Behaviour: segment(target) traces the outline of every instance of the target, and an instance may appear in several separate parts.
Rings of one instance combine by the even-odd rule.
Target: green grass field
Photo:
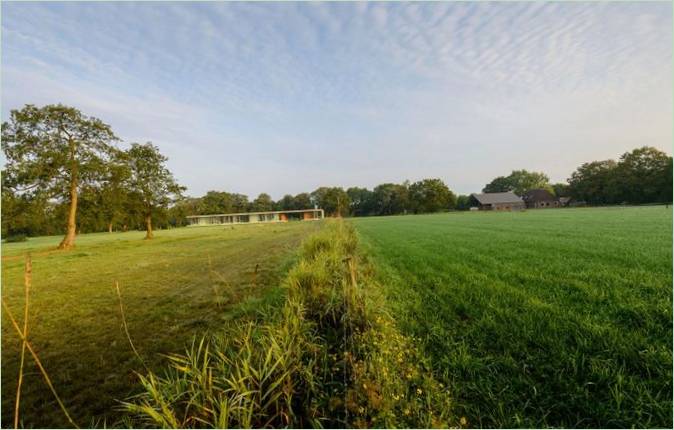
[[[354,219],[358,232],[376,261],[392,313],[403,331],[420,339],[424,352],[432,361],[436,376],[450,385],[457,413],[468,418],[468,426],[503,427],[672,427],[672,209],[660,207],[533,210],[520,213],[463,213]]]
[[[150,368],[159,370],[166,360],[161,354],[182,352],[195,336],[200,337],[209,331],[221,329],[230,322],[254,316],[261,306],[282,302],[283,292],[278,286],[280,278],[289,266],[302,239],[319,228],[319,223],[291,223],[262,226],[206,227],[157,231],[155,240],[143,241],[144,232],[86,234],[78,238],[76,250],[69,252],[53,251],[61,237],[34,238],[24,243],[2,244],[2,294],[21,325],[23,314],[23,276],[24,254],[31,251],[33,258],[33,281],[30,299],[29,338],[53,380],[59,394],[80,426],[103,425],[102,416],[107,416],[108,425],[114,421],[117,402],[140,389],[134,371],[144,371],[141,362],[134,356],[124,332],[114,282],[119,281],[131,337],[137,349]],[[24,426],[59,427],[68,425],[32,360],[28,358],[21,407]],[[21,343],[5,314],[2,321],[2,426],[12,424]]]

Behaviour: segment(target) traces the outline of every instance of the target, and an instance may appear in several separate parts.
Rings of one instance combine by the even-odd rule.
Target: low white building
[[[203,226],[218,225],[241,224],[284,222],[297,220],[302,221],[320,220],[324,218],[324,209],[302,209],[300,210],[272,211],[260,212],[233,213],[227,214],[199,215],[187,216],[188,226]]]

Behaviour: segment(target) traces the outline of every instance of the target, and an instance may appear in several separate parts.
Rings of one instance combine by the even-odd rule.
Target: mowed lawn
[[[520,213],[461,213],[357,219],[353,221],[379,268],[392,312],[403,331],[418,337],[437,374],[454,392],[456,412],[467,418],[469,426],[504,427],[672,427],[672,210],[663,206],[649,207],[530,210]]]
[[[260,308],[280,301],[283,293],[278,285],[284,271],[290,264],[300,241],[320,227],[320,223],[308,223],[188,228],[158,231],[154,240],[146,241],[142,232],[86,234],[78,237],[75,250],[66,252],[54,250],[61,237],[34,238],[24,243],[2,244],[2,295],[21,325],[23,318],[23,270],[25,253],[31,251],[33,260],[33,280],[30,298],[29,339],[50,375],[59,394],[79,426],[113,424],[116,418],[114,411],[119,405],[116,400],[124,399],[138,389],[134,371],[143,372],[143,366],[133,353],[123,329],[115,283],[119,282],[130,335],[139,353],[151,369],[158,370],[166,360],[161,354],[184,351],[192,340],[233,321],[255,317]],[[51,427],[68,425],[32,360],[28,358],[20,411],[24,426]],[[2,426],[12,425],[21,342],[5,313],[2,320]]]

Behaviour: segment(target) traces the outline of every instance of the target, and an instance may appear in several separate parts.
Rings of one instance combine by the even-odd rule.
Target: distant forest
[[[311,192],[283,196],[278,202],[264,192],[252,200],[245,195],[223,191],[210,191],[200,197],[183,196],[185,188],[179,185],[165,166],[166,159],[155,145],[133,143],[127,151],[116,149],[117,138],[109,126],[98,119],[86,116],[76,109],[60,105],[37,107],[27,104],[23,109],[11,111],[10,120],[2,124],[2,147],[7,163],[2,173],[2,237],[17,235],[32,236],[66,234],[62,247],[69,248],[78,233],[143,229],[151,239],[153,227],[166,228],[186,225],[186,215],[301,209],[317,206],[324,209],[327,216],[365,216],[428,213],[455,210],[467,210],[471,204],[469,196],[455,194],[441,179],[433,178],[410,182],[380,184],[371,190],[363,187],[320,187]],[[573,172],[566,183],[551,183],[546,173],[515,170],[509,175],[495,178],[483,187],[483,192],[512,191],[520,195],[528,189],[543,188],[560,197],[567,197],[593,205],[663,203],[672,201],[672,157],[652,147],[642,147],[623,154],[618,161],[607,160],[584,163]]]

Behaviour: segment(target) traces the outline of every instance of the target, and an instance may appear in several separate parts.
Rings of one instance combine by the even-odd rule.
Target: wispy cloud
[[[564,180],[579,163],[590,159],[611,157],[644,143],[668,150],[672,137],[672,27],[670,3],[477,3],[2,3],[2,116],[25,103],[68,103],[108,121],[125,140],[154,140],[169,156],[172,169],[195,195],[213,188],[256,194],[267,190],[277,197],[325,184],[373,186],[380,182],[438,176],[459,192],[475,191],[491,178],[515,168],[545,170],[556,180]]]

